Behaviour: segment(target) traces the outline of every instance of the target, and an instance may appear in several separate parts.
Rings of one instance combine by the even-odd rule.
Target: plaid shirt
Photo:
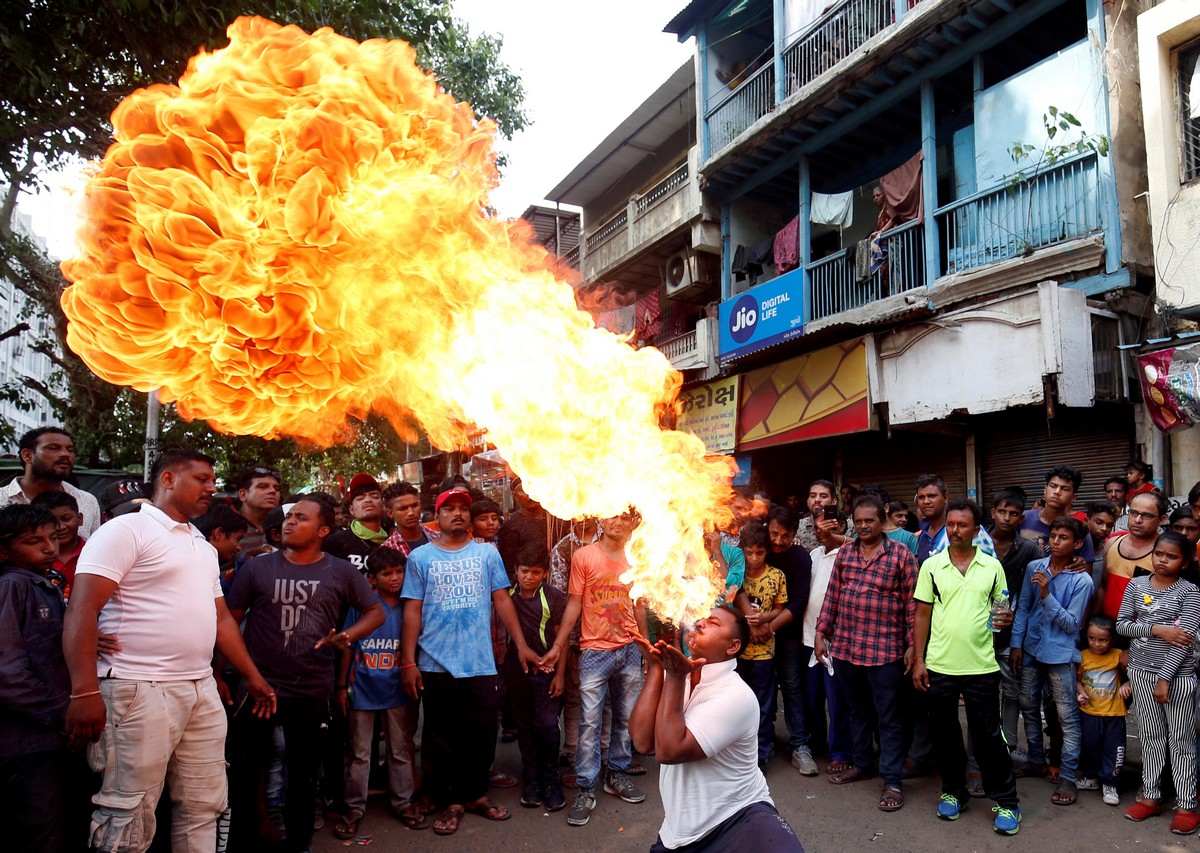
[[[889,663],[903,656],[905,649],[912,644],[915,609],[914,591],[918,572],[915,558],[905,544],[883,537],[881,551],[869,560],[864,559],[857,542],[848,541],[838,551],[832,571],[827,592],[815,629],[830,640],[831,655],[861,666],[877,666]]]
[[[387,547],[399,551],[407,557],[413,549],[403,537],[400,529],[398,525],[382,544],[383,547]],[[422,523],[421,528],[429,542],[433,542],[440,538],[440,531],[428,527]]]

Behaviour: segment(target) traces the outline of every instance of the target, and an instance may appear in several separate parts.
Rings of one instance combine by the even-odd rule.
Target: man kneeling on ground
[[[757,765],[757,701],[752,690],[735,674],[736,658],[749,641],[749,627],[744,615],[721,605],[697,623],[687,639],[691,659],[662,639],[653,647],[641,640],[647,664],[646,680],[628,725],[635,748],[645,754],[654,753],[660,764],[660,791],[666,815],[651,853],[721,851],[752,847],[761,853],[803,853],[802,845],[787,822],[776,811],[765,779]]]

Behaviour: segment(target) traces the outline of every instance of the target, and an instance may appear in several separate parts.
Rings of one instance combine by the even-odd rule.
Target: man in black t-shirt
[[[262,672],[271,672],[279,702],[276,714],[261,718],[252,715],[248,707],[239,705],[233,715],[231,793],[232,822],[230,850],[259,850],[256,826],[258,781],[272,751],[274,727],[283,726],[286,747],[287,784],[285,818],[289,850],[306,850],[313,835],[313,808],[321,751],[318,739],[321,726],[328,721],[334,692],[335,649],[348,650],[351,643],[368,635],[385,621],[385,610],[364,577],[347,562],[322,552],[322,545],[333,524],[333,501],[326,496],[310,495],[295,503],[287,514],[281,531],[283,550],[255,558],[250,571],[239,572],[227,597],[228,608],[239,622],[245,616],[244,639],[250,655]],[[353,607],[365,615],[345,631],[338,631],[339,620],[347,607]]]
[[[367,556],[384,543],[388,535],[383,526],[384,508],[381,489],[378,482],[369,474],[359,473],[351,479],[348,492],[349,511],[352,518],[349,528],[336,528],[331,530],[322,547],[326,553],[350,562],[359,572],[365,574]]]

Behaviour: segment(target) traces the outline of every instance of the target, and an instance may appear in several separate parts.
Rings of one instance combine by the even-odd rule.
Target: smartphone
[[[836,505],[829,504],[823,507],[823,520],[836,520],[838,511]]]

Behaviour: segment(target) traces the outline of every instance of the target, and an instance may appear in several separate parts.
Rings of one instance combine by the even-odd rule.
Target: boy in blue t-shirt
[[[350,759],[347,766],[344,797],[348,813],[335,825],[334,834],[341,839],[351,839],[359,835],[359,825],[365,812],[376,718],[381,717],[386,740],[390,804],[392,814],[412,829],[424,829],[430,822],[413,804],[415,737],[418,715],[418,703],[408,701],[402,686],[399,655],[403,608],[399,596],[404,579],[406,558],[402,552],[381,546],[366,557],[367,576],[385,608],[386,616],[384,623],[367,636],[353,644],[350,654],[341,656],[337,700],[348,720],[350,739]],[[352,626],[362,615],[350,607],[343,624]]]
[[[560,732],[558,719],[563,707],[565,680],[565,656],[560,656],[553,673],[536,670],[530,675],[524,671],[514,648],[509,648],[503,666],[505,687],[517,727],[517,737],[523,765],[523,790],[520,804],[531,809],[543,804],[548,811],[557,811],[566,806],[558,771]],[[509,590],[526,644],[539,656],[545,655],[555,640],[566,604],[566,595],[546,582],[549,575],[549,554],[543,542],[529,542],[517,552],[516,584]]]

